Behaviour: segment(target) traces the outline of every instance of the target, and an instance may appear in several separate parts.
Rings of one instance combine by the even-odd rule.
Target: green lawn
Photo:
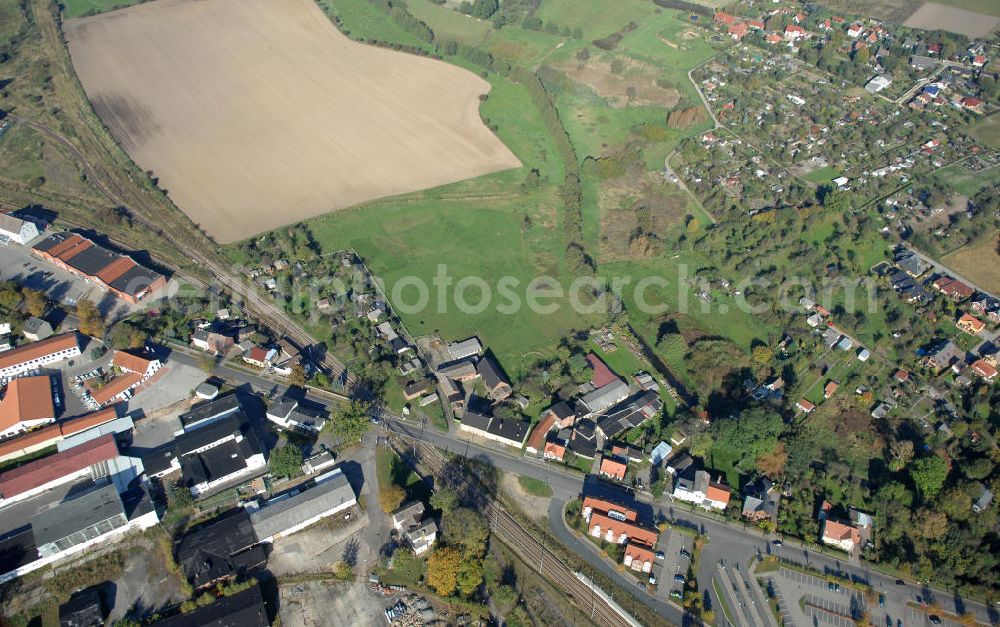
[[[936,171],[934,175],[937,179],[957,192],[969,197],[973,196],[980,190],[987,186],[1000,184],[1000,165],[978,172],[972,172],[959,165],[953,165]]]
[[[521,487],[529,494],[540,497],[549,497],[553,494],[551,487],[546,483],[534,478],[523,476],[518,476],[518,480]]]
[[[61,0],[64,7],[64,17],[68,19],[106,12],[136,4],[139,0]]]
[[[820,168],[811,172],[803,178],[808,181],[820,184],[828,183],[842,175],[837,170],[828,166],[826,167]]]

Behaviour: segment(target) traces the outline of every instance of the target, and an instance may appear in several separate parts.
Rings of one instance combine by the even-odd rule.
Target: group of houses
[[[449,410],[459,421],[459,429],[466,434],[513,447],[522,448],[528,435],[530,422],[520,417],[518,411],[498,412],[499,408],[508,402],[516,401],[519,408],[524,408],[523,399],[512,399],[513,389],[508,378],[492,355],[485,351],[478,338],[472,337],[462,341],[449,344],[444,351],[445,360],[438,365],[434,373],[440,398],[447,404]]]
[[[624,482],[629,462],[641,462],[645,455],[636,448],[617,442],[623,435],[658,415],[662,408],[657,385],[650,375],[641,372],[634,375],[630,383],[613,371],[594,352],[586,355],[591,371],[591,379],[577,388],[577,397],[556,402],[544,412],[528,439],[526,452],[552,461],[564,461],[568,452],[586,459],[593,459],[601,452],[601,461],[597,471],[600,475]]]

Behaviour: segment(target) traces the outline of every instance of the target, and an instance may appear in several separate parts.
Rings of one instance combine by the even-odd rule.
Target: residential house
[[[425,518],[426,509],[423,503],[419,501],[414,501],[403,506],[391,514],[393,526],[407,541],[417,555],[421,555],[431,548],[436,539],[437,527],[433,518]]]
[[[235,344],[234,338],[223,332],[214,331],[208,328],[198,328],[193,331],[190,340],[192,346],[200,350],[216,355],[226,355],[234,348]]]
[[[257,368],[266,368],[269,364],[269,356],[276,354],[276,351],[263,348],[258,346],[254,346],[242,356],[242,360],[246,363]]]
[[[956,323],[956,327],[963,332],[972,335],[980,335],[985,329],[985,323],[968,313],[963,313],[962,315]]]
[[[8,438],[55,421],[55,412],[50,377],[46,375],[19,378],[11,380],[0,402],[0,439]]]
[[[79,356],[80,351],[76,333],[67,333],[31,343],[0,353],[0,379],[9,379],[39,368]]]
[[[567,448],[575,454],[583,458],[592,459],[596,456],[597,448],[597,444],[596,425],[591,419],[581,419],[573,425],[572,430],[567,429],[560,432],[560,439],[567,442]],[[564,431],[568,433],[564,438],[563,434]]]
[[[984,359],[979,359],[970,366],[971,371],[988,383],[992,383],[998,374],[997,368]]]
[[[835,381],[831,380],[826,383],[824,390],[824,398],[829,399],[837,391],[839,387],[839,383]]]
[[[599,468],[599,475],[624,482],[627,470],[627,463],[614,457],[603,456]]]
[[[803,398],[796,402],[796,408],[800,411],[806,414],[810,413],[816,409],[816,405],[809,401]]]
[[[243,509],[235,509],[219,517],[197,526],[183,535],[176,545],[177,562],[188,581],[197,589],[205,588],[219,581],[244,576],[266,563],[266,551],[259,542],[248,512]]]
[[[668,461],[666,468],[667,472],[675,477],[678,477],[686,472],[694,463],[693,457],[686,453],[681,453]]]
[[[547,412],[537,424],[532,431],[527,441],[526,452],[530,454],[536,454],[544,448],[545,448],[546,438],[548,434],[552,429],[556,421],[555,417],[551,412]]]
[[[543,457],[544,459],[558,461],[563,461],[567,450],[566,446],[558,441],[549,441],[544,444]]]
[[[489,398],[497,402],[501,401],[507,398],[511,395],[512,391],[511,385],[506,377],[495,362],[489,355],[485,355],[479,361],[477,365],[477,372],[486,387]]]
[[[299,400],[288,395],[288,390],[283,396],[271,403],[266,412],[266,418],[283,428],[295,430],[307,434],[314,435],[319,433],[327,423],[324,409],[309,407],[301,404]]]
[[[663,461],[670,457],[673,449],[668,443],[661,441],[653,448],[650,454],[650,461],[653,466],[658,466]]]
[[[638,523],[633,519],[628,519],[627,514],[615,511],[602,512],[595,509],[591,514],[589,520],[588,532],[592,537],[596,537],[615,544],[623,544],[630,542],[652,547],[656,545],[657,535],[656,531]]]
[[[516,419],[506,419],[490,415],[486,415],[467,409],[462,416],[459,429],[481,437],[507,445],[520,448],[524,444],[529,432],[530,422]]]
[[[974,289],[962,282],[947,276],[943,276],[934,280],[932,284],[935,289],[957,303],[971,298],[975,293]]]
[[[992,503],[994,495],[985,485],[980,485],[981,491],[979,496],[973,504],[972,509],[974,513],[981,513],[990,507]]]
[[[650,573],[655,559],[653,549],[648,545],[629,541],[626,545],[623,558],[624,565],[632,570],[637,572]]]
[[[417,381],[411,381],[404,387],[403,392],[404,398],[407,400],[412,400],[424,396],[433,390],[433,383],[428,379],[424,378]]]
[[[958,362],[964,362],[965,356],[965,352],[958,348],[954,343],[950,341],[936,344],[931,350],[926,352],[922,360],[923,364],[938,373]]]
[[[870,93],[873,94],[880,92],[892,84],[892,80],[882,74],[871,79],[865,86],[865,90]]]
[[[572,427],[576,419],[576,414],[572,407],[564,401],[561,401],[548,408],[542,416],[543,420],[550,415],[554,418],[554,423],[558,429]]]
[[[607,410],[597,423],[597,428],[608,438],[614,438],[625,432],[638,427],[647,420],[657,415],[662,408],[662,402],[658,394],[653,391],[642,391],[624,400],[619,404]]]
[[[851,525],[833,520],[825,517],[822,521],[821,541],[825,544],[835,547],[850,553],[860,544],[860,533],[858,529]]]
[[[723,485],[711,481],[709,473],[705,471],[695,471],[693,467],[689,467],[678,476],[673,493],[673,498],[695,504],[707,509],[713,509],[724,510],[728,505],[731,495],[729,488]]]
[[[762,477],[746,486],[743,491],[745,495],[741,514],[743,518],[752,522],[760,522],[764,520],[770,520],[776,523],[780,498],[780,492],[767,477]]]

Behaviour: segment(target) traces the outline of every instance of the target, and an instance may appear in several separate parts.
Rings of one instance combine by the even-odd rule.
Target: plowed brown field
[[[97,113],[138,166],[152,171],[177,206],[218,241],[228,243],[273,228],[380,197],[418,190],[521,165],[517,158],[480,122],[478,97],[489,90],[489,84],[472,73],[446,63],[355,43],[343,36],[311,0],[160,0],[114,12],[65,22],[64,28],[74,66]]]

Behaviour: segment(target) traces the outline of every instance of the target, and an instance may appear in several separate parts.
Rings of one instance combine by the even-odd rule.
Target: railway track
[[[568,566],[530,531],[525,529],[517,519],[491,497],[483,509],[484,517],[489,521],[491,531],[527,563],[537,569],[538,573],[563,592],[568,600],[595,623],[609,627],[620,627],[624,625],[638,626],[642,625],[603,592],[578,577],[577,572]],[[417,459],[429,473],[448,483],[474,489],[467,475],[448,472],[443,455],[434,446],[398,434],[397,437],[406,441],[407,447],[418,453]]]

